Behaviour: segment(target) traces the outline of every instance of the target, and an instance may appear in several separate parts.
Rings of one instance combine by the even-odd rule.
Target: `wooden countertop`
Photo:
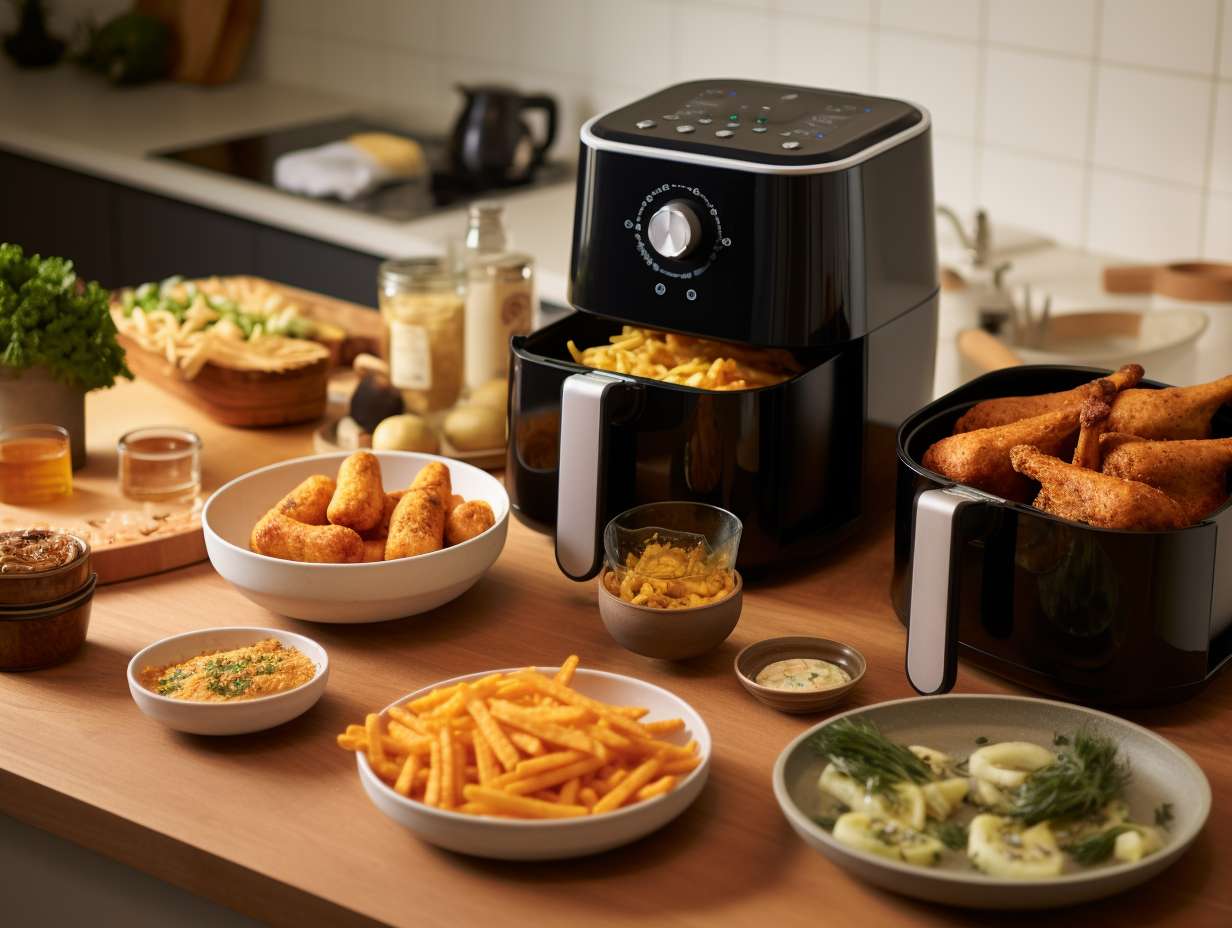
[[[818,718],[784,716],[759,705],[740,688],[732,673],[733,656],[748,642],[775,635],[813,632],[853,643],[868,657],[869,671],[850,706],[913,695],[902,673],[904,634],[889,605],[890,525],[884,518],[812,571],[747,590],[742,620],[728,643],[708,657],[673,665],[645,660],[616,646],[599,624],[593,585],[571,583],[556,570],[549,539],[512,522],[506,549],[487,577],[459,600],[424,616],[365,626],[314,625],[281,618],[248,602],[204,564],[98,590],[87,645],[73,662],[47,671],[0,675],[0,811],[274,924],[517,925],[985,925],[993,916],[915,903],[861,884],[805,846],[790,830],[770,792],[771,765],[786,743]],[[402,694],[441,679],[486,668],[557,661],[576,651],[587,666],[639,676],[677,692],[705,717],[715,738],[711,778],[700,798],[679,820],[634,845],[584,860],[516,865],[468,858],[429,847],[379,813],[361,791],[353,757],[334,746],[335,733]],[[329,651],[333,668],[326,696],[306,715],[266,734],[214,739],[174,733],[140,714],[126,691],[125,667],[131,655],[154,639],[186,630],[224,624],[268,625],[308,633]],[[1210,926],[1232,924],[1232,852],[1216,845],[1232,824],[1232,678],[1227,674],[1182,706],[1129,714],[1183,747],[1203,767],[1215,790],[1213,818],[1190,852],[1159,879],[1125,895],[1061,915],[995,915],[999,926],[1033,922]],[[309,429],[232,434],[232,441],[207,447],[207,468],[241,472],[272,460],[312,453]],[[139,409],[148,387],[134,383],[92,399],[90,408]],[[957,689],[962,692],[1015,691],[1003,683],[963,667]]]

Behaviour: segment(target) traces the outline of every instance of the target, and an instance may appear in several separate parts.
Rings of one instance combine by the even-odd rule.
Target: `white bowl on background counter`
[[[329,659],[324,649],[310,638],[285,630],[256,627],[220,627],[197,630],[162,639],[139,651],[128,663],[127,678],[132,698],[144,714],[176,730],[200,735],[232,735],[256,732],[282,724],[301,715],[316,703],[324,692],[329,674]],[[164,667],[208,652],[230,650],[251,645],[266,638],[272,638],[303,653],[316,665],[316,674],[311,680],[293,689],[263,697],[225,702],[194,702],[160,695],[140,685],[139,676],[146,667]]]
[[[251,552],[248,540],[254,524],[289,491],[310,475],[325,474],[333,478],[348,452],[311,456],[268,466],[238,477],[214,492],[203,509],[202,523],[208,557],[219,574],[253,602],[287,617],[327,623],[357,623],[390,620],[425,612],[451,601],[473,586],[496,560],[504,546],[508,528],[509,500],[502,483],[485,471],[453,459],[420,453],[377,451],[386,490],[406,488],[421,468],[431,461],[440,461],[449,467],[454,492],[470,500],[486,500],[492,507],[496,524],[476,538],[435,552],[392,561],[352,564],[316,564],[282,560]]]
[[[660,828],[682,813],[697,798],[707,781],[712,743],[706,723],[688,703],[663,688],[628,676],[582,668],[577,670],[571,686],[578,692],[606,703],[647,707],[646,721],[681,718],[685,729],[665,739],[682,745],[695,738],[701,762],[670,793],[605,814],[555,820],[524,820],[474,815],[434,808],[398,794],[373,771],[363,750],[356,753],[359,776],[365,792],[380,811],[427,842],[459,853],[504,860],[542,860],[572,858],[601,852],[636,840]],[[398,699],[391,706],[397,706],[441,686],[482,678],[494,670],[444,680]],[[558,668],[537,668],[542,674],[553,675]],[[512,673],[524,668],[512,668],[494,672]],[[390,707],[381,712],[384,720]]]

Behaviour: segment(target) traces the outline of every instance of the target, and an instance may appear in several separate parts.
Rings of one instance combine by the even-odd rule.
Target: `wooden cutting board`
[[[115,583],[206,560],[198,507],[129,501],[119,493],[116,442],[126,432],[137,427],[175,425],[192,429],[203,439],[201,500],[227,481],[252,468],[312,453],[315,424],[263,430],[235,429],[213,421],[203,410],[141,379],[89,394],[86,412],[87,465],[73,474],[74,493],[62,501],[35,507],[0,506],[0,530],[43,526],[86,534],[94,549],[93,560],[100,583]],[[108,537],[117,532],[127,537],[109,542]]]
[[[1154,293],[1176,299],[1203,302],[1232,302],[1232,264],[1209,262],[1177,262],[1163,265],[1130,265],[1105,267],[1103,276],[1104,288],[1108,293],[1147,294]]]
[[[319,420],[325,412],[330,363],[326,361],[284,372],[240,371],[208,364],[191,380],[187,379],[163,356],[143,348],[134,341],[122,335],[118,338],[127,352],[129,365],[138,378],[149,381],[201,410],[220,424],[243,428],[280,426]],[[340,326],[349,333],[337,360],[344,363],[359,352],[375,350],[380,334],[380,315],[365,307],[260,278],[246,277],[237,279],[263,282],[300,306],[308,317]]]

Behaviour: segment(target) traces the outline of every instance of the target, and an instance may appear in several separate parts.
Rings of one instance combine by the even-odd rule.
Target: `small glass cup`
[[[69,432],[62,427],[49,424],[33,424],[8,427],[0,430],[0,502],[12,505],[34,505],[53,501],[70,495],[72,491],[72,475]]]
[[[621,580],[630,570],[630,561],[637,561],[650,543],[669,544],[686,552],[701,547],[701,556],[677,566],[685,570],[683,574],[672,573],[673,577],[704,576],[718,570],[731,570],[735,567],[742,531],[742,522],[734,514],[719,507],[701,503],[680,501],[646,504],[627,510],[613,518],[604,529],[604,545],[608,568]]]
[[[127,432],[117,443],[119,479],[122,494],[132,500],[166,502],[187,502],[196,497],[201,487],[201,439],[194,431],[178,427],[146,427]]]

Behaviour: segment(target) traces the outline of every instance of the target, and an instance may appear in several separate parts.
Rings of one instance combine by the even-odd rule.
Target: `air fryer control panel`
[[[590,127],[597,139],[772,165],[796,166],[821,165],[846,159],[923,121],[921,111],[902,101],[850,93],[752,81],[722,80],[678,84],[603,116]]]

